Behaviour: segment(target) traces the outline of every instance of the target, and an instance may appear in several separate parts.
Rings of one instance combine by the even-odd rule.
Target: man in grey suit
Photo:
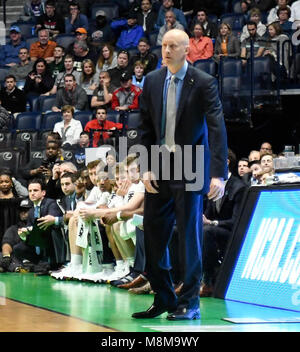
[[[189,65],[186,60],[189,49],[189,37],[184,31],[175,29],[167,32],[163,38],[162,47],[162,58],[167,67],[151,72],[147,75],[140,103],[142,122],[141,127],[141,144],[148,150],[149,160],[155,159],[153,146],[158,146],[168,150],[170,161],[170,176],[167,180],[162,174],[167,163],[161,153],[158,158],[160,167],[156,173],[149,162],[144,171],[143,178],[146,189],[144,217],[146,264],[147,276],[155,293],[154,303],[146,311],[134,313],[133,318],[153,318],[168,311],[167,320],[187,320],[200,318],[199,301],[199,292],[202,273],[202,223],[203,195],[208,192],[208,198],[215,200],[223,196],[224,188],[224,180],[227,176],[227,139],[221,103],[218,94],[217,82],[213,77]],[[179,298],[175,293],[170,272],[168,247],[172,234],[175,221],[180,235],[180,244],[184,274],[184,283]],[[192,182],[189,172],[195,172],[196,182]],[[197,182],[197,177],[201,177],[203,182]],[[204,161],[199,165],[200,160]]]

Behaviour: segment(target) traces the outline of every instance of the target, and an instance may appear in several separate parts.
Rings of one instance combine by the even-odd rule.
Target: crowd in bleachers
[[[0,78],[2,86],[0,93],[0,217],[5,218],[1,226],[2,251],[0,269],[8,272],[29,271],[51,274],[56,279],[70,278],[110,284],[139,292],[150,292],[145,265],[142,222],[144,191],[136,156],[129,155],[122,161],[111,151],[118,148],[118,136],[127,136],[129,146],[138,140],[139,100],[146,75],[163,65],[160,45],[164,33],[173,28],[180,28],[190,35],[190,50],[187,61],[218,78],[225,112],[240,111],[239,98],[232,104],[235,93],[240,91],[243,77],[248,74],[249,62],[256,58],[261,58],[265,61],[261,73],[267,82],[273,83],[280,78],[296,78],[291,73],[294,50],[290,40],[298,29],[292,25],[300,16],[300,2],[251,0],[239,1],[180,1],[166,0],[104,1],[32,0],[26,2],[19,20],[8,28],[7,44],[0,47]],[[216,231],[222,228],[222,221],[226,220],[227,240],[215,252],[223,255],[234,224],[232,220],[241,201],[241,192],[251,185],[266,184],[268,177],[274,174],[272,146],[265,142],[260,149],[237,161],[231,151],[229,178],[233,175],[240,191],[230,201],[225,216],[220,209],[211,210],[213,206],[208,204],[204,217],[205,231]],[[174,228],[174,240],[170,245],[170,255],[178,294],[181,286],[180,259],[176,255],[178,245],[176,228]],[[204,285],[200,294],[210,296],[215,277],[211,277],[211,268],[216,267],[222,258],[218,257],[214,262],[204,262]],[[100,160],[88,160],[86,149],[103,145],[110,146]],[[254,84],[261,84],[258,78]]]

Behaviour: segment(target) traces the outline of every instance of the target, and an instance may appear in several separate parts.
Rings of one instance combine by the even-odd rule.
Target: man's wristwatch
[[[216,226],[218,226],[219,222],[217,220],[213,220],[212,222],[211,220],[211,225]]]
[[[118,211],[116,215],[117,219],[120,221],[122,221],[121,214],[122,211]]]

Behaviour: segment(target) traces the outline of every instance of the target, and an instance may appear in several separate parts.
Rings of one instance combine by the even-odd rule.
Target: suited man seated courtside
[[[34,206],[29,211],[27,222],[27,227],[19,229],[18,233],[23,241],[14,247],[14,251],[17,258],[21,261],[25,259],[35,264],[42,262],[48,262],[52,269],[64,263],[65,259],[64,253],[65,253],[63,238],[57,226],[48,223],[48,217],[52,216],[56,217],[63,216],[55,201],[45,197],[46,193],[45,183],[40,179],[35,178],[30,181],[28,186],[29,198],[33,203]]]
[[[233,230],[239,212],[244,191],[247,188],[244,182],[238,177],[232,174],[236,161],[236,155],[230,150],[228,150],[228,163],[229,169],[228,178],[226,182],[224,196],[215,202],[208,200],[203,217],[203,275],[202,284],[200,290],[200,297],[212,296],[216,275],[216,270],[219,266],[223,258]]]

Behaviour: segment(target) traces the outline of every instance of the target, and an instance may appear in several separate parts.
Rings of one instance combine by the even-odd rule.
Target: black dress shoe
[[[200,319],[200,310],[199,308],[195,309],[179,308],[181,309],[178,309],[174,312],[170,313],[167,317],[168,320],[191,320]]]
[[[133,318],[140,319],[154,318],[168,311],[168,309],[164,307],[157,306],[153,304],[154,305],[151,305],[149,309],[145,311],[141,312],[133,313],[132,316]]]

